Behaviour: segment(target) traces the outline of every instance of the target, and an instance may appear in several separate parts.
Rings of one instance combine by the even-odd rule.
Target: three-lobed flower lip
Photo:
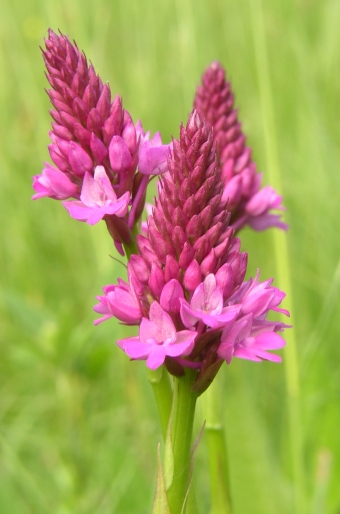
[[[80,201],[69,201],[63,202],[64,207],[68,210],[71,216],[77,220],[84,221],[92,225],[96,224],[106,215],[110,215],[114,214],[119,217],[124,217],[127,212],[130,199],[130,193],[126,192],[119,199],[114,191],[103,166],[97,166],[94,173],[94,177],[86,172],[84,178],[82,189],[80,197]]]
[[[151,305],[149,314],[149,318],[142,318],[139,332],[139,336],[122,339],[117,341],[118,346],[123,349],[128,356],[133,359],[146,359],[147,366],[151,369],[155,369],[163,364],[167,356],[172,357],[188,356],[192,350],[197,332],[190,330],[177,331],[171,317],[161,307],[155,300]]]
[[[219,286],[217,285],[215,275],[209,274],[201,284],[196,289],[191,299],[190,304],[186,299],[181,299],[181,318],[184,324],[188,328],[193,327],[199,320],[203,321],[208,327],[215,328],[223,327],[232,322],[236,318],[241,308],[239,305],[224,306],[223,298],[223,294]]]

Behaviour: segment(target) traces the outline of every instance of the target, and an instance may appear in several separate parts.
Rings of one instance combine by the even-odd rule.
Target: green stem
[[[139,233],[139,229],[138,224],[133,227],[131,232],[133,237],[132,241],[129,245],[123,242],[123,245],[126,255],[128,261],[132,254],[138,254],[138,249],[136,241],[136,237]]]
[[[185,510],[185,504],[191,479],[192,467],[192,459],[191,450],[193,426],[197,394],[192,391],[192,387],[196,377],[196,370],[187,369],[184,376],[174,379],[174,392],[170,423],[170,431],[168,435],[165,451],[165,463],[164,468],[167,479],[171,483],[168,487],[167,494],[168,501],[171,514],[184,514]]]
[[[148,379],[152,387],[157,407],[163,438],[165,442],[166,436],[170,417],[172,401],[172,389],[168,372],[163,366],[155,370],[147,369]]]
[[[300,401],[300,389],[299,366],[297,354],[297,345],[293,329],[284,334],[287,344],[285,351],[286,392],[287,397],[290,439],[290,451],[294,485],[294,492],[295,514],[302,514],[306,513],[305,480],[305,472],[303,460],[303,440]],[[281,187],[281,176],[278,155],[276,129],[272,91],[268,60],[268,54],[264,21],[262,0],[255,2],[250,2],[253,24],[255,53],[257,62],[258,77],[261,100],[261,108],[264,120],[268,172],[270,183],[280,191]],[[287,294],[285,305],[293,317],[291,286],[291,277],[288,246],[286,235],[279,230],[273,231],[278,282],[279,286],[283,288]]]
[[[208,448],[209,471],[210,477],[211,505],[210,514],[232,514],[230,491],[226,444],[223,426],[220,415],[219,388],[219,384],[216,379],[204,394],[204,412],[206,421],[205,428],[205,432]]]

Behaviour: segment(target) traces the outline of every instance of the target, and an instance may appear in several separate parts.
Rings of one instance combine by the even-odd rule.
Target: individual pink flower
[[[165,145],[162,142],[161,136],[159,132],[156,132],[154,136],[150,139],[150,132],[145,133],[139,120],[136,125],[136,132],[140,139],[139,152],[138,171],[144,175],[158,175],[167,171],[167,156],[172,146],[172,143]]]
[[[289,312],[284,309],[278,308],[278,306],[285,297],[285,293],[279,289],[271,286],[273,279],[269,279],[263,282],[259,282],[259,269],[254,279],[252,278],[245,282],[240,287],[229,300],[230,304],[240,304],[242,313],[245,314],[252,313],[254,317],[257,317],[265,315],[271,310],[282,313],[289,316]]]
[[[119,320],[127,324],[135,324],[139,323],[142,317],[141,305],[132,287],[121,279],[119,277],[118,282],[119,285],[110,285],[103,287],[104,295],[95,297],[100,302],[92,308],[94,311],[101,314],[104,314],[104,316],[94,321],[94,324],[97,325],[113,316]]]
[[[268,360],[274,362],[281,362],[281,357],[275,354],[268,353],[268,350],[276,350],[284,347],[285,343],[284,339],[274,331],[268,330],[269,327],[263,327],[261,332],[258,328],[253,331],[253,314],[248,314],[237,320],[234,324],[225,328],[222,333],[221,340],[218,350],[218,355],[230,364],[233,356],[258,362],[262,360]],[[280,329],[282,324],[278,324]]]
[[[33,177],[33,189],[37,192],[31,197],[34,200],[47,196],[59,200],[64,200],[73,196],[77,196],[78,188],[68,177],[68,176],[56,168],[45,162],[45,167],[43,170],[41,175],[37,175]]]
[[[222,290],[217,286],[214,274],[209,274],[201,284],[196,289],[191,299],[190,303],[184,299],[181,299],[181,317],[184,324],[187,328],[192,328],[200,319],[208,326],[212,328],[224,327],[233,321],[240,311],[240,306],[233,305],[231,306],[224,306]]]
[[[82,190],[80,197],[80,201],[69,201],[63,202],[64,207],[68,210],[71,216],[76,219],[81,221],[85,221],[90,224],[93,225],[100,221],[105,215],[111,215],[115,214],[118,217],[123,217],[127,212],[130,196],[129,192],[124,193],[119,199],[112,187],[104,168],[101,166],[97,166],[94,173],[94,178],[89,173],[85,173]]]
[[[245,212],[250,216],[248,223],[253,229],[259,231],[264,230],[273,226],[285,230],[287,229],[287,225],[280,220],[280,215],[272,214],[270,210],[285,210],[285,208],[282,204],[282,196],[278,195],[274,189],[270,186],[266,186],[256,193],[247,203],[245,207]]]
[[[149,318],[142,318],[139,332],[139,336],[122,339],[117,341],[118,346],[123,349],[130,358],[140,360],[146,360],[147,366],[151,369],[156,369],[164,363],[166,357],[183,357],[189,355],[193,347],[197,332],[189,330],[184,330],[177,332],[174,324],[171,318],[160,306],[155,300],[151,305],[149,314]]]

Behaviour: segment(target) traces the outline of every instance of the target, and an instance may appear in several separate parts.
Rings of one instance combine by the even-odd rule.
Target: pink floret
[[[44,197],[50,197],[59,200],[64,200],[73,196],[77,196],[78,188],[63,172],[47,163],[45,163],[45,167],[43,170],[41,175],[37,175],[33,177],[33,189],[37,192],[31,197],[34,200]]]
[[[149,319],[143,318],[141,323],[138,337],[132,337],[123,339],[117,341],[118,346],[123,349],[130,358],[140,360],[146,360],[147,366],[151,369],[155,369],[162,365],[166,357],[177,357],[189,355],[192,350],[197,333],[195,331],[185,330],[177,332],[173,322],[170,317],[160,306],[155,300],[150,307]]]
[[[167,171],[167,158],[169,151],[172,147],[172,143],[165,145],[162,142],[160,133],[158,131],[150,140],[150,132],[145,133],[139,120],[136,125],[136,132],[140,139],[138,168],[139,172],[145,175],[158,175]]]
[[[104,294],[105,295],[96,297],[99,302],[93,309],[96,313],[104,314],[104,316],[94,321],[95,326],[96,325],[108,319],[113,316],[119,320],[127,324],[135,324],[139,323],[142,317],[142,313],[140,303],[132,288],[122,280],[118,278],[119,285],[108,285],[103,288]]]
[[[124,217],[127,212],[130,198],[130,193],[126,192],[118,199],[116,195],[103,166],[97,166],[94,173],[94,177],[86,172],[84,178],[82,190],[80,197],[80,201],[69,201],[63,202],[64,207],[68,210],[71,216],[76,219],[93,225],[100,221],[106,215],[110,215],[114,214],[119,217]]]

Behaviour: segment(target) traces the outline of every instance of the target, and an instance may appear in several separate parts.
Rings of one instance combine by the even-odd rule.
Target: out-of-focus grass
[[[265,135],[267,121],[261,109],[261,64],[256,60],[254,24],[250,2],[177,0],[153,1],[36,1],[2,0],[1,12],[0,83],[0,182],[1,227],[0,340],[0,513],[150,513],[156,465],[156,443],[160,438],[153,401],[145,376],[143,363],[129,363],[114,344],[122,329],[112,320],[94,329],[92,306],[102,286],[115,280],[125,269],[108,256],[114,252],[104,226],[90,227],[72,220],[58,202],[47,200],[31,203],[31,175],[38,173],[48,155],[49,105],[39,48],[49,26],[74,38],[112,89],[123,96],[124,104],[135,120],[140,116],[146,129],[160,130],[165,141],[178,134],[179,122],[185,121],[191,108],[194,90],[206,65],[216,58],[226,67],[233,84],[243,125],[266,184],[268,177]],[[264,36],[268,50],[269,78],[272,90],[278,161],[290,229],[287,236],[292,277],[293,322],[298,351],[301,395],[302,453],[299,457],[304,476],[307,512],[337,514],[340,508],[340,447],[339,436],[340,416],[339,285],[340,154],[339,147],[339,42],[340,4],[336,0],[287,2],[262,1]],[[291,462],[284,366],[236,361],[218,376],[225,401],[225,416],[235,514],[293,513],[294,479]],[[272,233],[255,234],[245,230],[242,247],[249,252],[249,275],[260,267],[262,277],[275,276],[276,267]],[[202,498],[202,513],[209,511],[204,440],[197,455],[196,481]],[[197,425],[201,423],[199,406]]]

